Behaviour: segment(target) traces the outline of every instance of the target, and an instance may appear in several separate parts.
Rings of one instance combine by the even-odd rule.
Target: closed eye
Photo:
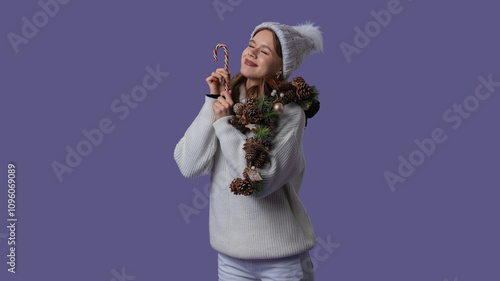
[[[262,53],[266,55],[269,55],[269,53],[265,51],[261,50]],[[251,48],[255,48],[255,47],[249,44],[248,47]]]

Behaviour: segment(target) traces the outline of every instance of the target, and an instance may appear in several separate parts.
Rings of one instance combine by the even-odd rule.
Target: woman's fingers
[[[206,79],[207,84],[209,85],[211,94],[216,95],[217,95],[225,89],[225,83],[222,83],[224,78],[225,82],[230,80],[230,71],[227,71],[223,68],[217,68],[215,72],[211,72],[213,73],[208,77]]]
[[[212,74],[212,75],[206,78],[207,83],[211,84],[215,84],[220,81],[219,80],[216,76],[215,76]]]
[[[207,78],[207,82],[213,82],[218,81],[221,86],[222,86],[222,83],[223,79],[229,82],[230,80],[230,71],[226,71],[224,68],[220,68],[213,72],[212,72],[211,76]]]
[[[215,71],[219,74],[227,81],[229,82],[230,80],[230,76],[231,72],[226,70],[223,68],[219,68]]]
[[[229,93],[226,91],[221,92],[221,97],[223,97],[226,102],[232,107],[234,104],[233,100],[232,99],[231,92],[233,91],[229,90]]]
[[[213,109],[215,117],[215,120],[217,120],[225,116],[231,115],[230,111],[227,108],[227,107],[222,104],[218,101],[216,101],[213,105],[212,109]]]
[[[218,102],[215,102],[213,105],[213,109],[216,114],[220,114],[223,109],[222,105]]]
[[[214,77],[218,80],[219,83],[222,83],[222,79],[223,77],[221,73],[213,72],[212,75]]]
[[[216,102],[214,102],[213,106],[213,110],[215,114],[217,120],[222,117],[232,115],[233,113],[232,106],[233,108],[233,102],[231,98],[230,93],[223,91],[219,97],[218,97]]]
[[[211,76],[210,76],[206,78],[206,82],[210,84],[212,84],[216,82],[217,80],[215,77]]]
[[[213,72],[212,73],[209,77],[206,78],[207,83],[208,82],[214,82],[219,81],[217,82],[221,83],[223,76],[221,73]]]
[[[228,101],[225,100],[221,92],[221,97],[220,95],[217,99],[217,103],[218,103],[225,108],[229,108],[230,105],[229,105]]]

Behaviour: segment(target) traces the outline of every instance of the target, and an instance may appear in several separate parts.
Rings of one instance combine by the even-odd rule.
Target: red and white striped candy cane
[[[220,46],[221,47],[223,48],[225,53],[224,68],[227,72],[228,70],[228,50],[225,44],[218,44],[214,47],[213,58],[214,56],[214,61],[217,61],[218,59],[217,54],[217,50]],[[225,81],[225,88],[227,92],[229,92],[229,88],[228,81],[224,79]]]

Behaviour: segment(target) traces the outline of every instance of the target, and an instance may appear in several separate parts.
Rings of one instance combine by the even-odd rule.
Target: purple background
[[[388,0],[364,1],[232,1],[231,9],[218,16],[212,1],[108,1],[72,1],[59,7],[58,13],[26,44],[21,44],[17,55],[7,36],[10,31],[21,36],[24,16],[32,22],[34,13],[43,9],[34,1],[4,1],[0,4],[1,72],[0,207],[0,280],[120,280],[114,273],[126,272],[128,280],[217,280],[217,254],[208,243],[208,207],[204,206],[186,222],[178,209],[180,204],[194,207],[195,190],[203,191],[210,177],[183,179],[173,159],[173,149],[202,106],[208,88],[204,79],[223,62],[212,61],[212,48],[218,43],[227,44],[230,54],[229,68],[235,75],[240,69],[240,57],[254,27],[265,20],[295,25],[309,19],[323,28],[324,53],[310,55],[292,77],[300,75],[320,89],[321,111],[310,121],[304,136],[307,170],[300,195],[314,226],[317,238],[338,244],[330,253],[319,244],[310,253],[315,262],[316,280],[456,281],[500,279],[499,203],[499,87],[455,130],[443,118],[443,113],[474,93],[480,75],[500,82],[499,4],[494,1],[401,1],[402,10],[348,64],[339,46],[342,41],[354,45],[355,26],[362,28],[374,18],[369,11],[387,9]],[[392,193],[383,175],[386,170],[397,174],[398,154],[406,158],[416,147],[414,139],[430,138],[433,128],[442,128],[448,138],[402,183],[397,183]],[[60,183],[50,165],[54,160],[65,164],[66,146],[74,148],[85,138],[80,131],[95,129],[103,118],[111,119],[115,127],[71,173],[65,173]],[[122,120],[110,108],[111,102],[141,83],[147,66],[156,67],[171,74]],[[7,198],[7,163],[11,160],[17,165],[17,274],[7,273]]]

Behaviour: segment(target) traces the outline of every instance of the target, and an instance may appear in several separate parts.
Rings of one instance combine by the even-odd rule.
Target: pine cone
[[[285,81],[285,82],[280,83],[278,89],[277,98],[274,102],[279,102],[283,104],[284,105],[291,102],[295,102],[296,97],[295,96],[295,95],[297,88],[290,83]],[[283,94],[283,96],[280,95]]]
[[[270,139],[266,139],[268,140],[264,140],[261,142],[261,146],[262,145],[268,150],[270,150],[272,146],[272,140]],[[268,126],[269,128],[273,130],[274,128],[275,127]]]
[[[254,159],[253,164],[256,168],[260,168],[263,167],[267,160],[268,153],[264,151],[260,151],[262,152]]]
[[[230,185],[231,193],[232,191],[235,195],[239,195],[240,193],[239,186],[243,181],[243,179],[239,178],[234,178]]]
[[[232,116],[228,121],[228,123],[232,125],[239,130],[244,133],[248,131],[248,129],[246,128],[244,123],[242,123],[242,116]]]
[[[238,102],[233,105],[233,112],[237,115],[242,115],[243,111],[243,110],[245,107],[245,105],[241,103]]]
[[[292,91],[294,92],[298,89],[293,84],[286,82],[279,84],[278,91],[281,92],[285,92]]]
[[[256,139],[258,138],[255,137],[251,137],[247,139],[246,142],[247,143],[250,145],[250,144],[258,146],[260,145],[260,141]]]
[[[230,185],[231,192],[232,192],[236,195],[240,195],[242,194],[247,196],[252,194],[254,191],[254,185],[252,181],[247,178],[243,179],[239,178],[235,178]]]
[[[232,116],[228,121],[228,123],[236,127],[240,127],[242,126],[240,117],[242,116]]]
[[[242,148],[246,151],[245,158],[247,162],[247,163],[251,163],[260,152],[262,150],[260,146],[255,140],[253,137],[248,139],[247,140]]]
[[[246,107],[246,115],[248,118],[249,123],[257,124],[262,118],[262,115],[257,105],[252,104]]]
[[[246,178],[238,185],[240,194],[247,196],[251,195],[254,191],[254,185],[252,181]]]
[[[272,139],[265,139],[267,140],[260,139],[258,140],[254,138],[256,137],[252,137],[253,141],[259,145],[260,146],[260,150],[270,150],[272,146]],[[268,152],[269,154],[269,151]]]
[[[255,97],[249,97],[246,103],[247,108],[249,106],[255,105],[255,106],[257,105],[257,101],[256,101]]]
[[[259,152],[256,146],[252,146],[249,148],[244,150],[246,151],[245,158],[247,162],[248,163],[252,163],[255,158],[256,158]]]
[[[296,94],[294,90],[291,90],[283,93],[283,97],[281,97],[279,101],[284,105],[289,103],[297,101],[296,100]]]
[[[309,107],[305,112],[305,114],[307,118],[311,118],[319,111],[320,107],[320,102],[316,100],[309,106]]]
[[[311,96],[311,87],[306,83],[301,83],[297,85],[297,99],[300,100],[306,100],[310,98]]]
[[[295,77],[291,82],[292,85],[297,86],[298,84],[305,83],[305,81],[302,77],[298,76],[300,77]]]

